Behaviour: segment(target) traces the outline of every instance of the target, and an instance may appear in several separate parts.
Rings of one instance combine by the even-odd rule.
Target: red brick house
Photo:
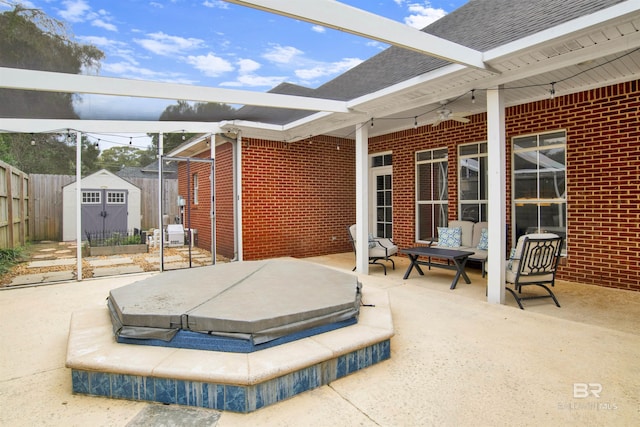
[[[345,226],[363,220],[370,232],[392,238],[401,247],[429,240],[437,226],[454,219],[491,220],[492,211],[506,227],[492,227],[492,235],[506,243],[495,246],[498,261],[519,235],[536,228],[550,229],[566,237],[566,253],[558,278],[588,284],[640,291],[640,207],[640,12],[630,1],[549,1],[509,2],[498,0],[474,0],[423,30],[427,33],[481,52],[486,69],[453,62],[394,46],[314,90],[285,84],[274,89],[274,93],[347,101],[351,111],[326,113],[244,106],[234,118],[220,124],[220,134],[235,135],[237,143],[215,137],[216,250],[227,256],[254,259],[284,256],[302,257],[351,251]],[[212,156],[202,137],[190,142],[169,155]],[[211,243],[203,239],[208,223],[199,222],[201,244]],[[208,213],[207,201],[193,208]],[[185,172],[181,167],[179,175],[183,182]]]

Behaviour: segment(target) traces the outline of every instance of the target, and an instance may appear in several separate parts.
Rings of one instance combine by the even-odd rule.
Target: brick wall
[[[353,142],[320,135],[308,140],[292,143],[243,139],[243,236],[244,260],[287,256],[304,257],[343,252],[351,250],[346,227],[355,221],[355,155]]]
[[[185,205],[184,216],[185,228],[190,219],[191,228],[197,229],[197,246],[207,250],[211,250],[212,235],[211,230],[211,205],[212,195],[210,182],[211,168],[209,163],[190,162],[188,169],[190,180],[190,191],[187,191],[187,162],[179,162],[178,171],[178,193],[186,200],[189,196],[189,211]],[[216,147],[215,169],[216,185],[215,203],[216,223],[216,241],[217,245],[216,252],[223,257],[234,258],[235,254],[234,247],[233,186],[233,171],[232,146],[230,142]],[[193,189],[193,174],[198,174],[199,187],[198,192],[198,204],[194,204]],[[195,157],[205,159],[210,159],[210,152],[206,151]]]
[[[511,195],[510,191],[511,137],[564,129],[567,133],[568,255],[559,272],[559,279],[603,286],[640,291],[640,135],[639,124],[640,93],[638,81],[613,86],[508,108],[506,112],[507,222],[511,230]],[[351,251],[345,227],[355,221],[355,142],[322,136],[308,140],[290,144],[259,140],[245,140],[243,144],[243,239],[245,260],[287,256],[302,257]],[[424,126],[369,139],[370,153],[393,151],[393,175],[394,239],[401,247],[414,244],[415,238],[415,151],[447,147],[449,156],[449,219],[457,219],[457,145],[486,140],[486,114],[470,116],[471,123],[444,122],[437,127]],[[231,225],[222,221],[225,209],[218,208],[219,227],[224,223],[227,230]]]
[[[575,282],[640,291],[640,158],[640,86],[638,80],[612,86],[508,108],[506,112],[507,160],[507,212],[506,221],[511,231],[511,137],[564,129],[567,134],[568,255],[559,271],[559,278]],[[437,127],[425,126],[370,139],[370,153],[393,150],[394,238],[401,247],[414,244],[415,237],[415,151],[447,147],[449,158],[449,219],[457,219],[457,145],[486,140],[486,114],[471,116],[471,124],[445,122]]]

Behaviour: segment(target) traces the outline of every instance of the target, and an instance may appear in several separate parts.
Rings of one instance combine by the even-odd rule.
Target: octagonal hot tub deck
[[[390,354],[390,339],[393,335],[393,327],[387,292],[379,289],[362,289],[362,299],[365,305],[360,308],[358,323],[248,353],[154,346],[123,344],[115,340],[109,308],[73,313],[70,327],[66,366],[72,370],[72,385],[74,393],[126,399],[176,404],[239,412],[250,412],[320,386],[389,358]],[[298,260],[287,260],[308,271],[333,277],[335,270]],[[354,279],[355,275],[339,272]],[[242,268],[242,263],[237,263],[236,268]]]

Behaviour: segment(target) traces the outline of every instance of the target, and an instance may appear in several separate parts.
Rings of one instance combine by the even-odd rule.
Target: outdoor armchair
[[[520,236],[514,254],[507,263],[505,278],[507,285],[512,285],[513,289],[509,286],[504,288],[513,295],[520,308],[524,309],[521,301],[532,299],[551,298],[559,308],[560,304],[548,285],[554,286],[556,273],[563,243],[563,238],[551,233],[539,233]],[[522,287],[531,285],[537,286],[546,290],[545,294],[534,294],[522,295]]]
[[[395,271],[395,265],[394,260],[389,257],[398,254],[398,248],[392,240],[387,238],[378,238],[370,235],[368,247],[369,252],[368,256],[369,264],[374,264],[382,266],[385,274],[387,274],[386,265],[379,262],[380,261],[387,261],[391,262],[392,267]],[[355,254],[356,250],[356,225],[352,224],[348,229],[349,238]],[[353,269],[355,272],[355,267]]]

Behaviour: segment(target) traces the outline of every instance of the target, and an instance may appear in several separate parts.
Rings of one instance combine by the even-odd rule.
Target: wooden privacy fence
[[[57,175],[31,174],[29,178],[31,199],[29,216],[30,220],[29,238],[33,241],[51,240],[58,241],[62,240],[62,222],[64,213],[63,198],[63,187],[75,181],[75,176]],[[157,227],[159,223],[158,208],[158,190],[159,180],[150,178],[124,178],[141,189],[141,226],[143,230]],[[164,179],[163,184],[163,212],[172,216],[178,215],[179,209],[177,205],[178,187],[176,179]]]
[[[23,172],[6,163],[0,161],[0,248],[4,249],[24,245],[29,238],[29,226],[30,222],[29,211],[30,200],[29,185],[29,176]]]

